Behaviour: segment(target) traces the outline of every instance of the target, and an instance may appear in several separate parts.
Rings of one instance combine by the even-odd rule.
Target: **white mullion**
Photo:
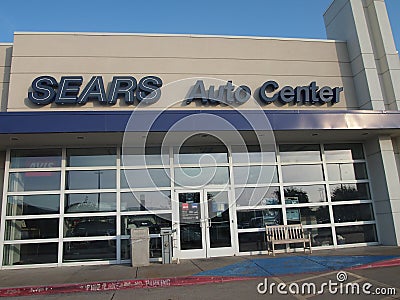
[[[114,166],[85,166],[79,167],[79,166],[77,167],[65,167],[65,170],[68,171],[88,171],[105,170],[114,170],[117,168]]]
[[[171,187],[151,187],[147,188],[121,188],[120,191],[121,193],[128,192],[144,192],[161,191],[167,191],[171,190]]]
[[[116,251],[117,251],[116,255],[117,263],[121,263],[121,189],[120,185],[121,179],[121,154],[122,150],[120,146],[117,147],[116,168],[116,191],[117,189],[116,199],[117,203],[116,204],[116,233],[117,237],[116,242]]]
[[[278,204],[280,205],[270,205],[252,206],[240,206],[236,208],[237,212],[243,211],[254,210],[258,210],[275,209],[282,209],[282,205]]]
[[[320,144],[321,149],[321,153],[323,164],[323,168],[325,181],[325,185],[329,211],[330,219],[330,223],[332,236],[333,246],[335,249],[338,245],[337,240],[335,227],[334,224],[334,217],[332,203],[331,195],[330,190],[328,174],[327,169],[327,164],[326,160],[324,144]]]
[[[72,242],[89,241],[106,241],[117,240],[117,237],[115,236],[89,236],[85,237],[70,237],[64,238],[64,242]]]
[[[156,211],[152,210],[154,211],[125,211],[121,212],[121,216],[131,216],[142,215],[157,214],[155,215],[164,214],[171,214],[172,212],[172,210],[160,210]]]
[[[59,242],[59,239],[57,238],[50,238],[46,239],[33,239],[15,240],[6,240],[3,242],[5,245],[9,245],[26,244],[30,244],[49,243],[55,243]]]
[[[282,174],[281,162],[280,158],[280,154],[279,145],[277,145],[276,152],[276,156],[278,167],[277,165],[278,171],[278,177],[280,193],[281,199],[280,199],[282,207],[282,220],[283,224],[287,224],[286,206],[284,192],[284,184]]]
[[[18,220],[35,219],[43,219],[60,218],[60,214],[48,214],[44,215],[26,215],[8,216],[3,217],[7,220]]]
[[[61,167],[50,167],[48,168],[14,168],[9,170],[10,173],[18,173],[35,172],[59,172],[61,171]]]
[[[375,225],[376,223],[376,221],[374,220],[370,221],[353,221],[351,222],[335,223],[336,228],[337,227],[355,226],[357,225],[359,226],[370,225]]]
[[[72,218],[70,217],[77,218],[81,218],[86,217],[84,218],[91,217],[107,217],[114,216],[117,214],[114,212],[80,212],[78,213],[68,213],[64,214],[64,218]]]
[[[4,268],[3,267],[3,257],[4,248],[5,226],[5,220],[7,205],[8,200],[7,198],[9,174],[10,160],[10,149],[7,149],[6,151],[5,168],[3,185],[2,202],[1,216],[0,237],[0,269]]]
[[[65,201],[66,177],[66,148],[63,147],[62,150],[61,172],[60,201],[60,208],[59,229],[59,235],[58,256],[58,265],[61,266],[63,261],[63,238],[64,232],[63,234],[64,226]]]
[[[239,254],[239,239],[237,231],[238,227],[237,216],[237,209],[236,194],[234,178],[234,171],[232,149],[232,145],[227,145],[228,157],[228,162],[229,166],[228,170],[229,178],[228,194],[229,206],[231,210],[231,214],[232,218],[230,218],[231,240],[233,249],[235,254]]]
[[[89,194],[106,193],[115,193],[118,191],[115,189],[93,189],[85,190],[81,189],[83,190],[66,190],[65,193],[68,194]]]
[[[7,192],[8,196],[22,196],[39,195],[58,195],[60,192],[60,190],[56,189],[58,190],[46,191],[31,191],[13,192]]]
[[[283,162],[282,161],[281,166],[299,165],[301,166],[302,165],[320,165],[323,163],[320,161],[312,161],[308,162]]]

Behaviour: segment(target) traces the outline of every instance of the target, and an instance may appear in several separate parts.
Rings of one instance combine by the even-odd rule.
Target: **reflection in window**
[[[81,261],[102,260],[116,260],[116,240],[100,240],[98,241],[82,241],[64,242],[63,249],[63,262]]]
[[[150,234],[159,234],[161,228],[166,227],[171,228],[171,214],[165,214],[163,215],[143,215],[125,216],[121,216],[121,231],[122,235],[130,235],[130,229],[135,228],[145,227],[149,228]]]
[[[276,205],[281,203],[280,198],[279,187],[259,187],[255,188],[235,188],[236,202],[236,206],[250,206],[271,205]]]
[[[134,170],[121,170],[121,188],[145,188],[166,187],[170,186],[170,169],[136,169]]]
[[[322,165],[283,165],[282,168],[282,172],[283,182],[287,183],[292,182],[305,182],[322,181],[324,180],[323,173]]]
[[[256,145],[244,145],[242,146],[232,146],[232,159],[234,163],[276,163],[276,155],[275,150],[272,146],[268,147]]]
[[[34,244],[22,244],[4,245],[3,264],[7,266],[18,265],[36,264],[53,263],[57,263],[58,257],[58,243],[36,243]]]
[[[11,150],[10,164],[10,168],[44,168],[61,167],[61,149],[31,149],[27,150],[23,149],[24,150]]]
[[[162,256],[162,250],[161,237],[151,237],[150,240],[149,250],[150,258],[161,258]],[[129,260],[131,259],[130,240],[123,239],[122,241],[121,239],[121,259],[124,260]]]
[[[175,168],[175,184],[181,186],[203,186],[208,184],[213,185],[223,185],[228,184],[229,180],[229,172],[228,167],[207,167],[203,168]]]
[[[167,210],[171,209],[171,195],[170,191],[143,191],[137,192],[133,192],[121,193],[121,211],[133,211],[156,210]]]
[[[60,199],[60,195],[28,195],[22,196],[7,196],[7,216],[32,215],[51,214],[55,214],[59,213]]]
[[[154,147],[136,148],[124,146],[122,149],[121,161],[121,165],[126,166],[136,166],[159,165],[169,165],[169,147],[160,148],[162,147]]]
[[[243,210],[237,212],[237,220],[239,229],[252,228],[264,228],[265,226],[278,225],[282,225],[283,223],[282,213],[281,209],[265,209],[263,210],[247,210],[241,211]]]
[[[95,171],[67,171],[66,178],[67,176],[67,189],[75,190],[84,189],[116,189],[116,170],[97,170]]]
[[[94,212],[101,211],[116,211],[116,193],[88,193],[86,194],[67,194],[65,201],[65,212],[68,213]]]
[[[239,233],[238,238],[239,236],[239,252],[260,251],[267,250],[266,236],[265,232],[251,232],[247,233]],[[279,246],[275,248],[278,250]]]
[[[244,166],[242,167],[234,167],[234,180],[235,184],[253,184],[270,183],[274,183],[278,182],[278,177],[277,170],[275,166]]]
[[[35,172],[27,172],[9,173],[9,191],[12,192],[35,191],[41,191],[60,190],[60,172],[42,172],[37,171]]]
[[[358,184],[338,184],[330,185],[330,187],[331,197],[332,201],[336,201],[357,200],[368,200],[370,199],[370,195],[369,188],[367,183],[360,183]]]
[[[335,223],[365,221],[369,221],[374,219],[373,213],[372,204],[357,204],[353,205],[337,205],[333,206],[333,210]]]
[[[279,148],[280,152],[280,156],[281,162],[305,162],[312,161],[314,162],[321,161],[320,149],[319,145],[280,145]]]
[[[287,220],[288,224],[292,224],[301,223],[304,225],[310,225],[330,223],[330,218],[328,206],[313,206],[309,207],[289,208],[286,208]]]
[[[116,148],[90,148],[88,149],[67,149],[67,166],[72,167],[78,167],[99,166],[116,166]]]
[[[78,237],[101,236],[116,236],[116,220],[115,216],[111,217],[101,216],[103,217],[69,217],[64,219],[64,237]]]
[[[359,180],[368,179],[367,174],[366,167],[364,163],[358,163],[354,164],[350,163],[339,163],[335,164],[329,164],[327,165],[328,177],[330,181],[356,180]]]
[[[353,160],[364,159],[364,155],[363,151],[362,144],[326,144],[328,145],[324,145],[325,152],[325,156],[327,161],[336,161]]]
[[[312,203],[323,202],[327,201],[326,193],[324,185],[310,185],[308,186],[290,186],[284,187],[284,193],[286,205],[287,204]]]
[[[25,219],[23,220],[6,220],[5,237],[6,240],[18,240],[35,239],[58,238],[58,229],[59,219]]]
[[[332,231],[330,227],[328,228],[309,228],[305,229],[305,232],[311,234],[311,240],[312,246],[328,246],[333,245],[333,240]]]
[[[352,226],[336,227],[337,242],[339,245],[344,244],[364,243],[369,242],[377,242],[377,238],[375,225],[358,225],[356,226]]]

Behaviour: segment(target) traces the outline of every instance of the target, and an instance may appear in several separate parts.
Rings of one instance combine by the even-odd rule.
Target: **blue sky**
[[[122,32],[145,33],[181,33],[204,34],[242,35],[306,38],[326,38],[322,14],[333,0],[251,0],[247,1],[231,0],[203,0],[199,1],[167,0],[140,1],[130,0],[107,1],[103,0],[75,0],[42,2],[27,0],[0,0],[0,42],[13,42],[13,31],[60,31],[83,32]],[[400,0],[386,0],[393,31],[398,50],[400,47]]]

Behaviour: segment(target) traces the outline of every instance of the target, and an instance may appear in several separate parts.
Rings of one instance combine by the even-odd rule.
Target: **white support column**
[[[382,136],[365,143],[366,154],[371,178],[371,187],[377,221],[377,228],[380,234],[381,244],[386,245],[400,245],[400,188],[399,169],[397,168],[393,141],[389,136]]]
[[[398,110],[400,107],[400,87],[394,83],[400,81],[400,62],[396,50],[384,0],[334,0],[324,15],[325,24],[328,38],[347,41],[348,50],[360,109],[383,110],[387,109]]]

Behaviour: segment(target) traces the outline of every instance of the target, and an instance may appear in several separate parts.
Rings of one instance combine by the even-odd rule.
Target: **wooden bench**
[[[274,257],[275,255],[275,244],[284,244],[303,243],[304,253],[305,253],[307,248],[312,254],[311,237],[311,233],[306,234],[301,224],[296,224],[294,225],[284,225],[266,226],[266,232],[268,251],[269,255],[271,250]],[[308,247],[305,245],[308,244]]]

